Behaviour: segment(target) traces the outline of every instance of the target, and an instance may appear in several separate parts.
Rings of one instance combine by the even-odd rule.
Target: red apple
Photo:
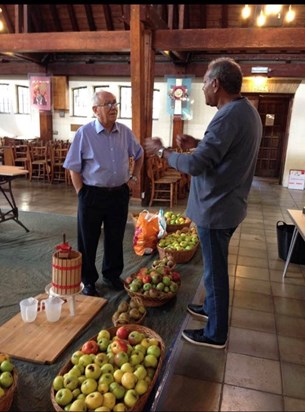
[[[85,342],[82,347],[81,351],[85,354],[97,354],[99,351],[99,347],[96,341],[92,340],[88,340],[90,341]]]
[[[122,326],[118,328],[116,332],[116,336],[120,338],[121,339],[127,339],[128,337],[129,331],[126,327]]]
[[[171,274],[171,277],[173,281],[178,282],[181,280],[180,274],[177,272],[173,271]]]
[[[148,274],[144,275],[142,278],[143,284],[150,283],[151,283],[152,279],[150,275]]]
[[[118,338],[114,340],[113,341],[110,345],[111,351],[115,354],[121,352],[128,352],[128,346],[126,342],[121,339]]]
[[[129,277],[126,277],[125,281],[128,285],[133,281],[133,277],[131,276],[127,276]]]

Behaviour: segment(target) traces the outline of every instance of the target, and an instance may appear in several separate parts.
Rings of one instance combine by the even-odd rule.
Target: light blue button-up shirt
[[[143,155],[143,149],[135,137],[133,133],[126,125],[116,122],[111,132],[108,132],[96,118],[91,122],[80,127],[77,131],[66,158],[63,167],[78,173],[82,175],[83,182],[87,185],[102,187],[112,187],[119,186],[125,183],[129,180],[129,158],[133,156],[136,161]]]

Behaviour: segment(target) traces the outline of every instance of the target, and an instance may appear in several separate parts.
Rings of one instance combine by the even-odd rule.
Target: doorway
[[[285,161],[288,137],[288,120],[290,117],[290,109],[293,97],[293,95],[291,95],[250,94],[246,96],[257,109],[262,120],[263,128],[263,133],[254,176],[276,178],[281,181]]]

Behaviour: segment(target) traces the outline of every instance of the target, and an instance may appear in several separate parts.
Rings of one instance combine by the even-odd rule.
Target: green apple
[[[109,384],[105,382],[100,382],[102,383],[98,383],[98,385],[97,390],[102,394],[104,394],[109,391]]]
[[[0,365],[0,369],[2,372],[6,372],[6,371],[10,372],[14,369],[14,365],[13,364],[9,359],[6,359],[2,361]]]
[[[10,371],[5,371],[0,374],[0,385],[4,388],[9,388],[13,383],[13,376]]]
[[[120,369],[124,372],[132,372],[134,371],[134,367],[128,362],[126,363],[124,363],[121,367]]]
[[[144,379],[147,375],[147,371],[145,367],[141,364],[137,365],[136,364],[135,371],[133,372],[136,377],[137,377],[139,381],[140,380]]]
[[[85,403],[87,407],[89,410],[93,410],[103,405],[103,401],[104,395],[97,391],[95,391],[93,392],[88,394],[85,399]]]
[[[134,330],[130,332],[128,336],[128,340],[131,345],[134,346],[142,341],[144,337],[143,333],[139,332],[135,330]]]
[[[83,354],[83,355],[79,357],[79,362],[78,362],[79,364],[84,366],[85,367],[90,364],[92,363],[92,359],[90,355],[91,354]]]
[[[106,329],[101,329],[103,330],[100,330],[97,336],[97,341],[102,338],[106,338],[106,339],[110,340],[111,338],[110,332]]]
[[[99,348],[100,351],[102,352],[106,352],[107,348],[111,341],[110,340],[110,339],[104,337],[97,340],[97,341]]]
[[[77,399],[78,397],[81,393],[80,387],[75,388],[72,392],[73,396],[73,399]]]
[[[107,383],[109,385],[114,381],[113,374],[111,373],[105,372],[107,373],[103,373],[100,377],[98,382],[99,384],[102,383]]]
[[[123,399],[123,398],[125,394],[126,390],[122,385],[117,382],[112,382],[109,387],[110,392],[113,393],[116,399]]]
[[[84,399],[76,399],[71,405],[69,409],[70,412],[86,412],[87,410],[87,406]]]
[[[2,398],[5,394],[5,390],[0,386],[0,398]]]
[[[78,377],[82,375],[82,372],[80,368],[79,369],[79,365],[75,365],[68,371],[67,376],[73,376]]]
[[[158,363],[158,358],[155,356],[151,354],[149,354],[145,356],[144,361],[144,366],[147,367],[151,367],[156,368]]]
[[[86,378],[81,385],[81,392],[87,395],[95,391],[96,391],[98,384],[96,380],[91,378]]]
[[[147,355],[153,355],[157,358],[159,358],[161,354],[161,350],[159,346],[155,345],[152,345],[147,348],[146,356]]]
[[[92,363],[92,364],[87,365],[85,369],[85,374],[86,378],[89,378],[98,379],[102,373],[101,367],[96,363]]]
[[[102,374],[105,373],[113,373],[114,369],[113,365],[110,363],[106,363],[101,366],[101,370]]]
[[[110,392],[108,392],[103,395],[103,406],[108,407],[109,409],[109,411],[111,411],[116,403],[116,398],[114,394]]]
[[[80,375],[82,376],[78,377],[79,385],[81,385],[84,381],[85,380],[87,379],[85,375]]]
[[[129,389],[131,389],[135,387],[137,380],[136,374],[135,376],[133,373],[134,372],[125,372],[122,376],[121,380],[121,384],[122,384],[124,388]]]
[[[58,390],[55,395],[55,399],[58,405],[63,406],[65,406],[72,402],[73,396],[72,392],[70,389],[66,388],[61,388],[63,389]]]
[[[135,391],[140,395],[142,395],[147,392],[149,385],[147,381],[143,379],[139,379],[141,380],[138,380],[135,387]]]
[[[121,383],[121,379],[124,373],[125,372],[120,369],[118,369],[114,371],[113,376],[115,382],[120,383]]]
[[[139,398],[139,394],[134,390],[136,389],[130,389],[126,391],[124,398],[124,402],[127,407],[130,408],[134,407]]]
[[[115,354],[114,359],[114,364],[120,367],[125,363],[129,361],[129,357],[127,353],[125,352],[119,352]]]
[[[108,358],[106,353],[102,352],[101,352],[96,355],[95,360],[94,362],[98,364],[100,366],[101,366],[106,363],[108,363]]]
[[[76,388],[77,388],[79,384],[78,377],[77,377],[73,375],[69,375],[65,377],[64,378],[64,388],[67,388],[71,390],[72,391]]]
[[[135,350],[131,353],[130,358],[130,364],[134,366],[139,364],[143,361],[144,357],[144,355],[142,351],[139,351]]]
[[[133,349],[133,350],[140,351],[145,355],[146,354],[146,350],[147,348],[143,345],[140,343],[138,344],[136,344]]]
[[[55,391],[59,391],[58,390],[63,388],[64,386],[64,379],[62,375],[57,375],[53,380],[53,387]]]
[[[122,402],[120,402],[116,404],[113,409],[114,412],[126,412],[127,410],[126,405]]]

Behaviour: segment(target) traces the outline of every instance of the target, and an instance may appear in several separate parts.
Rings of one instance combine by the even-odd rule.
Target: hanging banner
[[[187,78],[185,77],[181,78],[171,77],[167,77],[167,110],[168,114],[173,115],[180,115],[183,120],[191,120],[192,116],[190,101],[191,86],[192,82],[192,78]]]
[[[31,105],[36,108],[40,110],[51,110],[51,76],[44,76],[30,76],[30,93]]]

